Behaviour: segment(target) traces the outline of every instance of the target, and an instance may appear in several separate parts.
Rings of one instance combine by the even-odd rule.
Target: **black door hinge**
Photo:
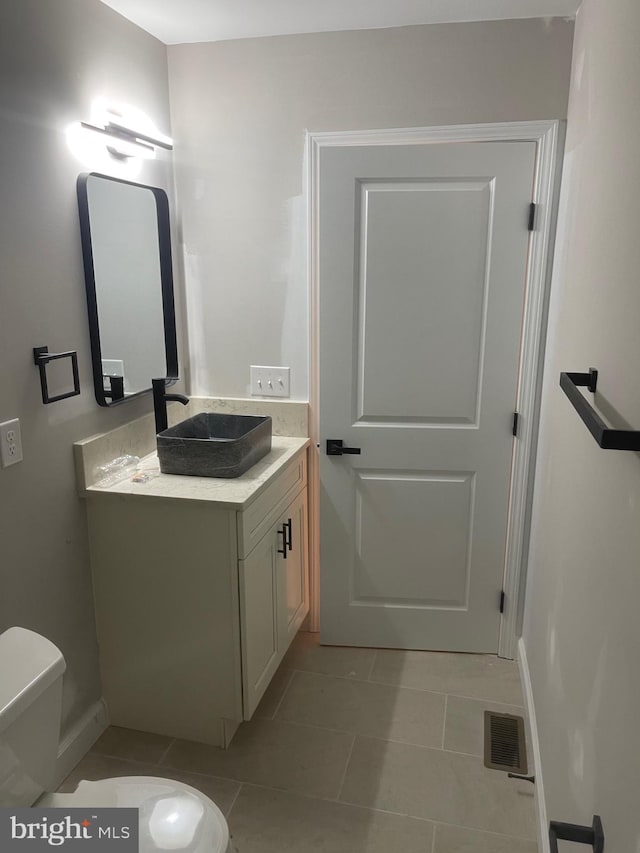
[[[528,231],[532,232],[535,228],[537,205],[532,202],[529,206],[528,227]]]
[[[504,590],[502,590],[500,596],[500,613],[503,614],[504,612],[506,595]]]
[[[517,411],[513,413],[512,430],[512,435],[516,437],[517,437],[518,433],[518,432],[519,413]]]

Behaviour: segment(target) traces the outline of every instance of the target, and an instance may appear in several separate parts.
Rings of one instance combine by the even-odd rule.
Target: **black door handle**
[[[361,455],[361,448],[357,447],[347,447],[343,446],[343,441],[340,439],[327,439],[326,444],[326,451],[327,455],[338,456],[345,454]]]
[[[287,522],[282,525],[285,530],[285,548],[287,545],[290,552],[292,549],[292,520],[290,517]],[[286,533],[286,532],[288,529],[288,539]]]
[[[277,553],[281,554],[285,560],[287,557],[287,547],[288,543],[287,538],[287,524],[283,522],[281,528],[277,530],[278,535],[281,535],[283,539],[282,546],[283,544],[282,551],[279,547],[277,550]]]

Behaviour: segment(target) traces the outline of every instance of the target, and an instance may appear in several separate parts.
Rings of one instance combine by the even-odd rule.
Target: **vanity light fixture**
[[[104,139],[105,145],[110,154],[118,159],[124,160],[136,157],[143,159],[151,159],[155,158],[157,146],[166,150],[173,150],[173,139],[161,133],[154,128],[137,129],[123,114],[98,102],[102,108],[94,109],[93,113],[96,117],[93,122],[80,122],[80,126],[85,130],[98,134]],[[100,118],[96,118],[99,112]]]
[[[142,159],[155,159],[155,148],[151,145],[139,141],[135,136],[129,135],[123,135],[117,131],[110,130],[108,125],[104,128],[98,127],[86,122],[80,122],[80,126],[85,130],[98,134],[104,139],[105,145],[110,154],[118,159],[127,159],[133,157],[138,157]]]

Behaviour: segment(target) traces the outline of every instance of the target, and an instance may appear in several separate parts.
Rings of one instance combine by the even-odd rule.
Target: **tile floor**
[[[65,781],[59,790],[73,791],[79,780],[121,775],[157,775],[175,778],[194,786],[216,801],[228,818],[235,853],[451,853],[536,853],[533,786],[507,778],[504,773],[483,768],[483,710],[524,713],[517,664],[488,656],[319,647],[316,635],[300,632],[251,722],[241,725],[229,750],[113,727],[106,732]]]

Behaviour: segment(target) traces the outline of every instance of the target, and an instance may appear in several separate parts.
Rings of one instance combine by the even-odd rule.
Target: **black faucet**
[[[168,425],[167,416],[167,409],[166,405],[167,401],[177,401],[187,406],[189,398],[181,394],[172,393],[170,394],[166,393],[166,378],[154,378],[152,382],[154,406],[156,431],[156,434],[167,429]]]
[[[103,374],[103,381],[106,377],[109,383],[109,390],[104,390],[104,396],[111,399],[113,402],[124,399],[124,377],[120,375],[110,374]]]

